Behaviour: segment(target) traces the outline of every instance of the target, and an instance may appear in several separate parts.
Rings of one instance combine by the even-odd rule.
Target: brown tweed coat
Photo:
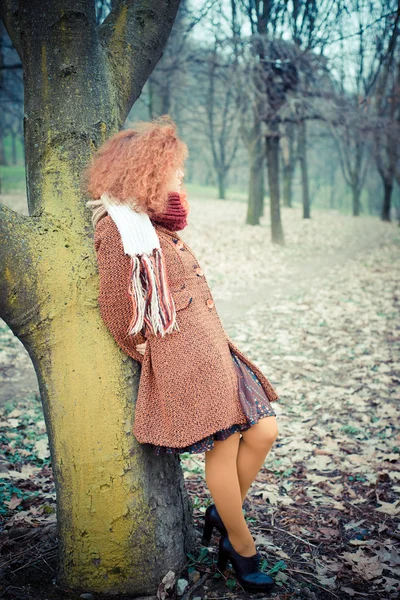
[[[124,352],[141,363],[141,373],[135,413],[133,432],[138,442],[173,447],[183,447],[198,441],[208,435],[237,423],[245,423],[246,419],[239,400],[237,375],[230,352],[230,348],[251,368],[260,381],[270,401],[278,400],[279,396],[266,377],[254,363],[238,349],[225,332],[217,312],[208,283],[193,252],[177,233],[153,223],[159,238],[164,257],[170,289],[174,299],[179,330],[160,338],[152,334],[148,337],[144,356],[137,352],[136,345],[147,339],[141,334],[126,337],[125,333],[131,319],[132,304],[128,294],[130,256],[125,254],[118,229],[110,215],[101,218],[96,228],[94,240],[99,269],[100,285],[98,300],[102,318],[116,341]]]

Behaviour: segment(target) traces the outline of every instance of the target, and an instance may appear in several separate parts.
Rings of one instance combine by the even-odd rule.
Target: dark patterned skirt
[[[243,431],[248,429],[253,425],[257,423],[260,418],[268,416],[276,416],[276,415],[258,379],[251,369],[231,350],[232,358],[238,375],[239,391],[239,396],[242,407],[247,419],[247,423],[238,424],[234,424],[228,428],[220,430],[203,438],[200,440],[187,446],[179,448],[149,444],[153,448],[153,452],[158,455],[162,454],[181,453],[199,453],[211,450],[214,446],[214,440],[224,440],[232,434],[238,431]]]

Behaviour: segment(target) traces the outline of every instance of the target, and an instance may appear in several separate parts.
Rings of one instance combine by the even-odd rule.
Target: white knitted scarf
[[[137,212],[127,204],[116,204],[108,193],[104,192],[101,197],[104,206],[116,225],[121,236],[125,253],[131,256],[131,267],[128,291],[132,299],[133,315],[127,333],[133,335],[138,334],[144,326],[147,332],[151,332],[162,337],[166,334],[179,329],[176,319],[176,311],[172,295],[169,289],[167,274],[162,250],[157,233],[147,213],[143,211]]]

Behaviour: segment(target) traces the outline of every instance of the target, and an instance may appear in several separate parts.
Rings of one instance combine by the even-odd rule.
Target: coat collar
[[[159,224],[154,222],[155,223],[152,222],[153,225],[157,232],[159,232],[159,231],[177,239],[181,239],[177,232],[173,231],[170,230]]]

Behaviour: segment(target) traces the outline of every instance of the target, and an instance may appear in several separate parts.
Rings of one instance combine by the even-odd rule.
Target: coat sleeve
[[[125,253],[120,235],[117,227],[110,217],[106,216],[99,221],[94,234],[94,245],[96,250],[100,283],[98,301],[101,317],[119,346],[125,353],[138,362],[143,363],[143,355],[136,350],[136,345],[146,341],[145,334],[141,332],[133,336],[126,333],[133,315],[133,308],[131,299],[128,292],[131,257]]]

